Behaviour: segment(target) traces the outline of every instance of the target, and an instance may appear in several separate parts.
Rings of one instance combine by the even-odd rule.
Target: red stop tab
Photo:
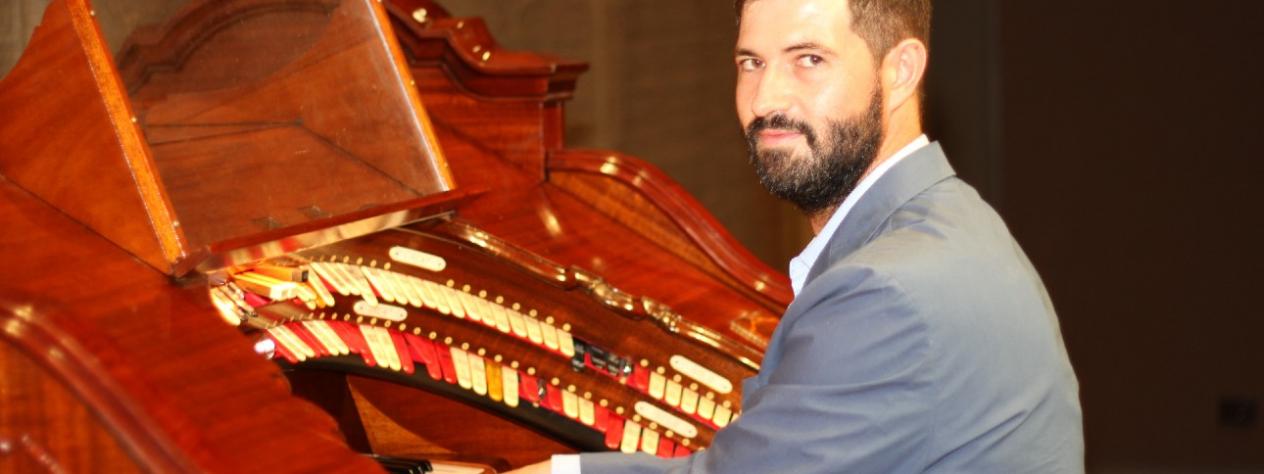
[[[436,344],[435,347],[442,371],[443,379],[447,382],[453,384],[457,383],[456,369],[452,357],[450,348],[445,344]]]
[[[292,332],[311,348],[315,352],[317,357],[324,357],[330,355],[327,348],[299,322],[291,322],[284,326]]]
[[[434,346],[431,342],[417,336],[410,334],[405,334],[405,337],[414,355],[416,361],[424,365],[428,374],[432,379],[439,380],[443,378],[442,371]]]
[[[411,351],[405,340],[404,335],[398,331],[388,330],[390,334],[401,364],[401,369],[404,373],[413,374],[415,370]]]
[[[670,458],[675,456],[674,444],[671,440],[665,437],[661,437],[657,451],[657,456],[664,458]]]
[[[533,375],[529,375],[524,372],[520,372],[520,397],[532,403],[540,403],[539,392],[538,378]]]
[[[649,368],[638,364],[634,368],[632,376],[629,381],[629,384],[638,390],[644,393],[648,392],[648,382],[650,373]]]
[[[557,386],[545,386],[546,392],[546,407],[558,413],[563,413],[562,389]]]
[[[607,428],[605,432],[605,445],[612,450],[619,450],[623,435],[623,426],[624,422],[623,418],[612,414],[609,418]]]

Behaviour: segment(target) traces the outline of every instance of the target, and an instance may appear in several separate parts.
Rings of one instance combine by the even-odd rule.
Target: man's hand
[[[551,460],[547,460],[542,462],[520,468],[516,470],[510,471],[504,474],[551,474]]]

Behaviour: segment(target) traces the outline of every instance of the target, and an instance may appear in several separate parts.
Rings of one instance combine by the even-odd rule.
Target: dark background
[[[1255,0],[1149,1],[939,0],[936,9],[927,92],[927,130],[943,143],[957,171],[1000,211],[1042,275],[1058,309],[1066,344],[1081,383],[1089,471],[1099,473],[1264,472],[1264,428],[1259,405],[1264,399],[1264,315],[1255,303],[1262,283],[1260,199],[1254,186],[1262,175],[1258,111],[1264,101],[1264,2]],[[617,149],[654,162],[676,178],[761,258],[779,270],[811,237],[795,210],[766,196],[750,171],[734,113],[732,51],[735,29],[730,0],[447,0],[454,14],[483,16],[505,47],[543,51],[592,63],[568,109],[568,142],[573,146]],[[0,0],[0,72],[15,59],[45,0]]]

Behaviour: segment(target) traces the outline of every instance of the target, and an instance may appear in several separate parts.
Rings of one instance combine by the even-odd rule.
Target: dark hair
[[[848,1],[853,18],[852,28],[868,45],[876,59],[880,61],[894,46],[904,39],[911,38],[919,40],[929,48],[930,22],[932,9],[931,0],[837,0]],[[738,22],[740,23],[744,6],[750,1],[759,0],[735,0],[735,8]]]

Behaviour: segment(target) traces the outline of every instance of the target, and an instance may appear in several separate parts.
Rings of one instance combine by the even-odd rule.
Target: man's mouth
[[[758,132],[759,144],[766,146],[775,146],[784,145],[803,137],[799,131],[786,129],[766,129]]]

